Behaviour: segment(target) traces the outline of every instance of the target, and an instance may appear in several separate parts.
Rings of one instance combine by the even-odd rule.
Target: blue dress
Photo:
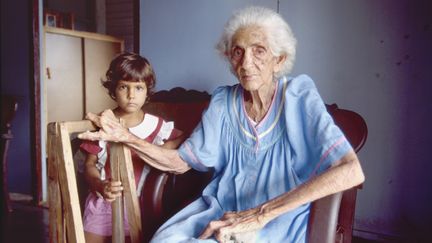
[[[209,222],[218,219],[227,211],[238,211],[253,208],[294,188],[330,167],[333,162],[339,159],[352,149],[342,132],[334,123],[331,116],[327,112],[324,104],[312,80],[306,74],[293,78],[281,78],[277,83],[277,87],[269,111],[260,123],[253,124],[245,111],[242,85],[221,87],[215,90],[208,108],[204,113],[201,122],[179,149],[180,156],[193,168],[200,171],[214,170],[214,178],[204,190],[201,197],[182,210],[161,226],[151,241],[155,243],[166,242],[217,242],[213,239],[203,240],[196,240]],[[272,220],[258,232],[256,242],[305,242],[306,233],[310,204],[305,204]]]

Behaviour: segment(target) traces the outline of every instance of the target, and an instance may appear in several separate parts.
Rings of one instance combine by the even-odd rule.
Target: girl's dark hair
[[[156,81],[154,72],[152,67],[147,59],[137,54],[128,52],[124,52],[115,57],[111,62],[109,68],[106,73],[106,80],[102,80],[102,85],[108,89],[109,94],[112,99],[116,100],[115,94],[115,90],[119,81],[143,82],[146,84],[147,92],[147,97],[150,97],[153,92],[154,87]]]

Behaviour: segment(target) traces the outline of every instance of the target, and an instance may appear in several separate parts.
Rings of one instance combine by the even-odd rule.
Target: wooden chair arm
[[[310,212],[308,229],[307,234],[307,242],[312,243],[334,243],[336,237],[335,233],[337,229],[337,224],[340,206],[343,192],[339,192],[315,201],[311,204],[311,208]]]

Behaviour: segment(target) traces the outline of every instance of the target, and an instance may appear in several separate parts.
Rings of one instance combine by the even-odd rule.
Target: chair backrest
[[[57,122],[48,124],[48,142],[47,146],[48,156],[48,183],[50,235],[50,242],[85,242],[81,211],[75,170],[76,166],[73,160],[71,141],[75,134],[86,131],[92,131],[96,129],[90,121],[77,121],[73,122]],[[111,166],[117,166],[118,170],[114,169],[112,172],[116,171],[120,172],[117,176],[121,179],[124,189],[124,199],[127,211],[129,223],[131,242],[141,242],[142,232],[141,221],[141,217],[134,177],[132,164],[130,151],[126,146],[116,143],[110,143],[110,150]],[[123,220],[119,218],[113,221],[113,240],[122,235]],[[119,205],[114,213],[118,212],[123,213],[123,207],[118,202]],[[123,242],[125,238],[116,240],[115,242]],[[117,201],[121,203],[121,198]]]

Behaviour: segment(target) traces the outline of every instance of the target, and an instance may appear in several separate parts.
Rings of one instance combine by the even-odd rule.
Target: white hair
[[[232,38],[240,28],[248,26],[257,26],[262,27],[267,34],[270,49],[274,56],[278,57],[283,55],[287,56],[279,73],[275,73],[275,77],[277,78],[290,73],[294,64],[296,49],[296,40],[288,24],[279,14],[272,10],[263,7],[251,6],[234,13],[232,17],[228,21],[225,26],[224,31],[216,47],[216,48],[225,58],[230,59],[230,51],[232,43]]]

